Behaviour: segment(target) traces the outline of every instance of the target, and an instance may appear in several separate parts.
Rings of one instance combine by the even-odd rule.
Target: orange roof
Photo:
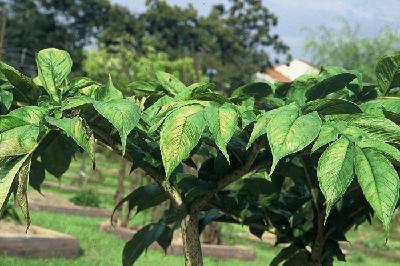
[[[275,70],[272,68],[268,68],[266,71],[267,74],[273,79],[280,82],[288,82],[292,81],[290,79],[279,72]]]

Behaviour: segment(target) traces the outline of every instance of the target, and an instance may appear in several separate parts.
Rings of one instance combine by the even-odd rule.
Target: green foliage
[[[26,195],[27,180],[38,191],[47,171],[59,177],[66,171],[76,151],[82,149],[94,159],[94,147],[97,142],[132,161],[132,170],[141,167],[154,181],[151,185],[143,186],[128,194],[115,208],[128,201],[129,210],[141,211],[169,201],[170,207],[159,221],[143,227],[125,246],[123,253],[123,265],[132,265],[150,244],[157,241],[165,249],[182,220],[188,214],[197,217],[199,228],[212,221],[235,223],[249,226],[250,232],[259,237],[267,230],[276,232],[278,243],[287,243],[290,247],[281,252],[273,263],[329,264],[335,258],[343,260],[344,256],[338,244],[349,230],[370,219],[374,213],[388,232],[394,210],[399,203],[400,127],[399,100],[394,89],[398,66],[392,65],[379,73],[387,82],[379,87],[363,83],[361,73],[334,67],[324,68],[319,75],[306,75],[285,86],[256,83],[241,87],[228,97],[216,92],[213,84],[202,82],[187,86],[174,76],[160,71],[156,72],[157,81],[143,81],[131,83],[134,95],[126,98],[114,85],[111,79],[104,85],[83,77],[71,81],[65,76],[69,69],[69,64],[48,75],[42,72],[43,80],[48,79],[52,85],[31,86],[33,81],[8,67],[2,68],[3,75],[8,79],[6,90],[19,98],[21,84],[40,91],[36,98],[26,98],[23,103],[13,101],[0,117],[0,200],[4,209],[10,195],[14,194],[29,225],[28,201]],[[59,68],[60,57],[49,56],[44,67]],[[70,57],[64,51],[49,50],[65,59]],[[379,90],[385,91],[387,96],[381,98]],[[397,62],[398,53],[389,60]],[[192,235],[190,241],[196,241],[198,235]],[[183,235],[188,233],[183,226]]]
[[[345,137],[341,137],[326,149],[318,161],[318,171],[317,169],[319,184],[320,188],[326,199],[326,215],[327,217],[333,205],[345,192],[353,179],[354,173],[354,146]]]
[[[106,46],[100,42],[98,49],[92,49],[85,53],[85,58],[83,62],[83,70],[92,78],[96,80],[103,81],[108,74],[112,77],[118,87],[127,95],[133,94],[133,90],[143,90],[147,91],[149,87],[153,91],[158,87],[151,85],[147,81],[154,80],[156,71],[165,71],[183,79],[187,82],[191,82],[195,80],[192,59],[187,57],[173,59],[167,54],[163,52],[157,52],[150,46],[142,53],[127,45],[123,39],[118,44]],[[137,82],[131,84],[132,80]]]
[[[88,189],[84,190],[82,190],[76,193],[70,200],[72,202],[77,205],[81,206],[92,207],[99,207],[100,205],[100,201],[99,197],[95,191]]]
[[[69,54],[65,51],[58,50],[58,49],[51,48],[49,49],[42,50],[38,53],[36,61],[37,61],[38,74],[41,84],[55,102],[60,102],[63,91],[60,88],[62,84],[71,71],[72,65],[72,60]]]
[[[270,174],[272,174],[280,159],[286,156],[299,151],[303,149],[311,143],[318,135],[321,125],[321,120],[317,112],[309,113],[311,114],[301,115],[298,106],[291,104],[280,108],[276,111],[267,125],[267,134],[273,157],[273,161]]]
[[[188,157],[193,148],[197,145],[205,128],[205,121],[203,113],[204,108],[200,105],[189,105],[173,111],[166,119],[160,133],[160,147],[166,174],[168,178],[174,169],[184,160]]]
[[[115,99],[110,101],[102,102],[95,102],[93,105],[97,112],[109,121],[119,132],[122,144],[122,156],[125,153],[126,141],[128,135],[136,126],[139,121],[140,117],[140,107],[131,101],[127,99]]]
[[[391,88],[395,88],[400,86],[400,74],[399,70],[400,66],[400,53],[395,54],[386,56],[380,59],[376,67],[376,72],[378,84],[383,94],[386,95]]]
[[[339,27],[329,26],[321,26],[313,30],[308,30],[309,34],[304,43],[304,49],[311,57],[312,62],[321,65],[329,65],[340,66],[349,69],[356,69],[363,73],[363,79],[369,82],[376,81],[375,70],[375,64],[379,58],[389,53],[395,52],[400,49],[400,39],[398,29],[387,27],[381,28],[378,35],[374,37],[363,37],[360,33],[360,26],[352,24],[342,18],[339,22]]]

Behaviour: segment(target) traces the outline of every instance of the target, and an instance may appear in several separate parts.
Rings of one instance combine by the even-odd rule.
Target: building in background
[[[290,82],[300,76],[304,74],[310,74],[317,73],[321,70],[318,67],[304,60],[300,59],[294,59],[288,64],[284,64],[276,66],[272,68],[268,68],[265,73],[259,72],[255,74],[255,80],[259,81],[276,82]]]

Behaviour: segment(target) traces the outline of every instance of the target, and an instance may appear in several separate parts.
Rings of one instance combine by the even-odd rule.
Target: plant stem
[[[193,213],[187,215],[182,221],[182,236],[184,253],[185,261],[185,266],[203,266],[202,250],[201,249],[200,236],[198,228],[198,224],[197,213]]]

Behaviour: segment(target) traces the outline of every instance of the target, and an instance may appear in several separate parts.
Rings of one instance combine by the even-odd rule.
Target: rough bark
[[[198,224],[197,213],[193,214],[189,214],[183,219],[182,224],[182,236],[184,251],[185,262],[185,266],[202,266],[203,264],[202,253],[200,241],[200,237],[198,228]]]

